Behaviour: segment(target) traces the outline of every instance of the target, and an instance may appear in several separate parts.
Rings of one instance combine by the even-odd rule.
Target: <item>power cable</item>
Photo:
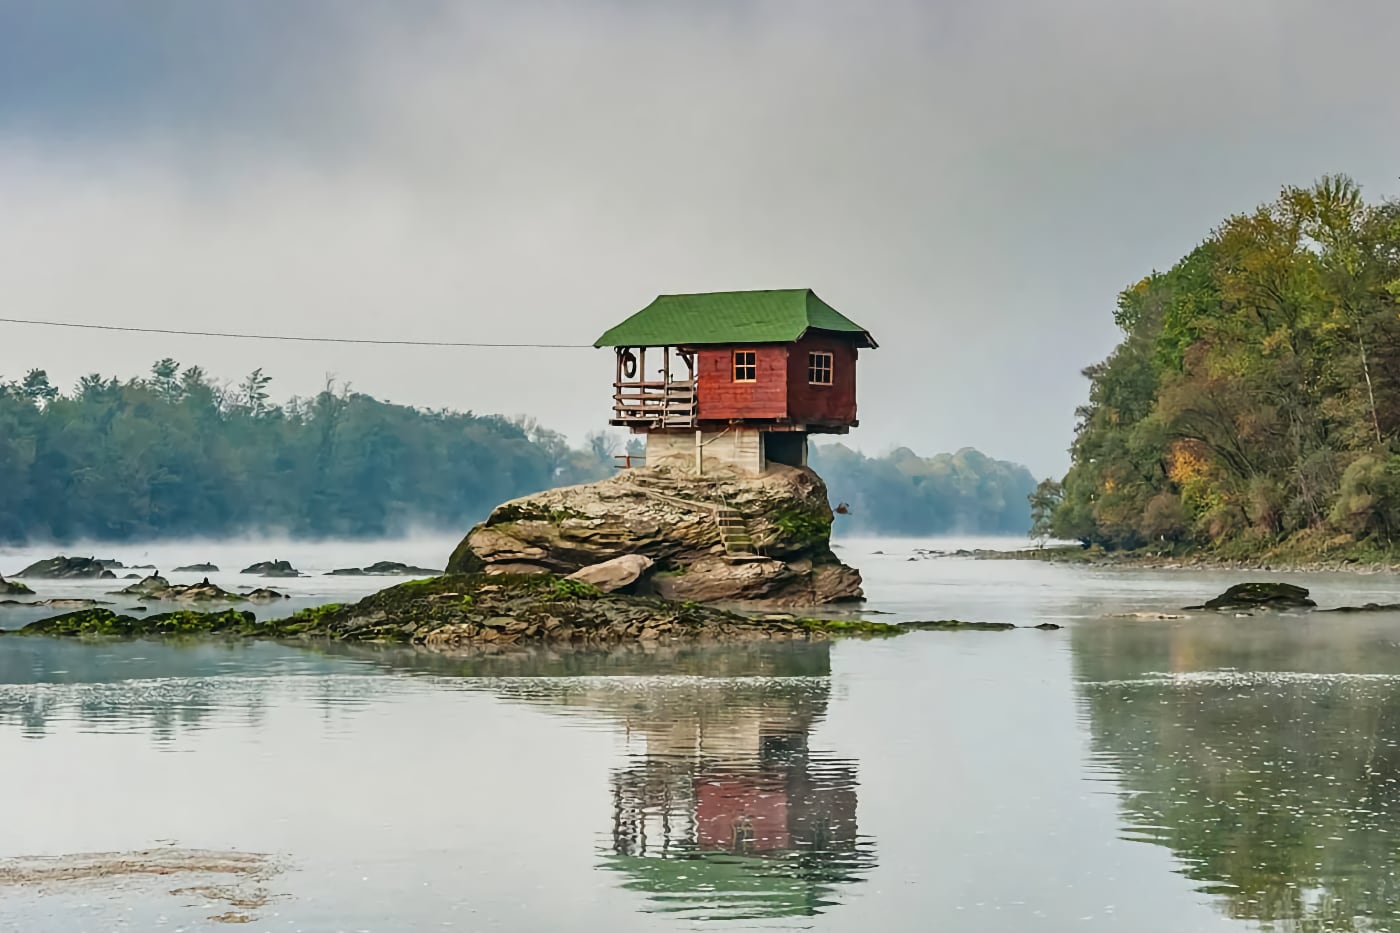
[[[351,344],[385,346],[403,346],[449,348],[520,348],[543,349],[574,349],[591,348],[591,345],[543,343],[508,343],[379,339],[215,332],[93,324],[69,322],[0,318],[0,323],[133,333],[257,340]]]

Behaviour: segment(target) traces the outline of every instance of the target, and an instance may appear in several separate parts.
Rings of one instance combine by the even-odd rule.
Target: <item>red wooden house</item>
[[[594,345],[613,347],[617,355],[612,424],[646,435],[648,464],[683,457],[701,470],[710,463],[761,473],[770,462],[805,466],[808,434],[845,433],[857,424],[855,368],[859,349],[878,346],[868,332],[836,311],[808,288],[658,296],[652,303],[602,335]]]

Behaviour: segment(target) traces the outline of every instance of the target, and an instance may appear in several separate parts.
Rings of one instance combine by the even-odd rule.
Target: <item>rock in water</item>
[[[1222,594],[1200,605],[1185,608],[1227,611],[1245,611],[1259,609],[1276,609],[1312,608],[1317,605],[1309,596],[1309,591],[1305,588],[1285,583],[1264,582],[1241,583],[1230,587]]]
[[[643,555],[629,554],[586,567],[567,575],[566,579],[578,580],[591,584],[604,593],[614,592],[631,586],[654,564],[653,560]]]
[[[393,576],[438,576],[442,571],[412,566],[398,562],[388,561],[380,561],[363,568],[340,568],[329,571],[324,575],[339,576],[372,576],[376,575]]]
[[[33,590],[25,584],[13,581],[7,581],[0,575],[0,594],[13,595],[33,595]]]
[[[164,578],[158,575],[150,575],[118,591],[113,595],[128,595],[161,597],[171,589],[170,583]]]
[[[290,598],[287,594],[280,593],[271,589],[265,588],[258,588],[248,593],[246,597],[248,600],[257,603],[267,603]]]
[[[299,577],[303,575],[286,560],[275,560],[256,563],[242,570],[241,574],[249,574],[267,577]]]
[[[199,583],[186,586],[174,586],[161,598],[200,602],[219,601],[233,602],[243,601],[245,597],[227,591],[212,583],[206,577]]]
[[[109,605],[109,602],[83,598],[56,598],[37,601],[29,604],[30,605],[61,609],[89,609],[101,605]]]
[[[200,583],[185,586],[173,585],[160,576],[152,575],[115,593],[114,595],[132,595],[144,600],[177,600],[189,602],[200,602],[223,601],[230,602],[243,601],[245,597],[226,591],[209,581],[206,576]]]
[[[364,568],[364,572],[369,575],[395,575],[434,576],[439,575],[441,571],[413,566],[391,561],[378,561]]]
[[[171,572],[180,573],[198,573],[202,574],[215,573],[219,572],[219,567],[211,563],[201,563],[177,567]]]
[[[64,579],[115,579],[116,575],[101,562],[90,558],[70,558],[63,555],[36,562],[23,569],[14,576],[29,578]]]
[[[600,482],[551,490],[501,504],[462,541],[449,560],[448,573],[570,573],[626,555],[650,557],[662,571],[651,575],[656,592],[669,599],[700,602],[735,601],[797,606],[861,598],[860,574],[839,560],[829,547],[832,515],[823,481],[811,469],[776,466],[759,476],[717,472],[703,476],[665,467],[630,469]]]

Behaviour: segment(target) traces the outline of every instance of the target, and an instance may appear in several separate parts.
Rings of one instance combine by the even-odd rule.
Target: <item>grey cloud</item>
[[[970,444],[1046,473],[1060,470],[1084,385],[1077,371],[1111,349],[1114,293],[1141,275],[1175,261],[1223,217],[1324,172],[1350,171],[1376,196],[1395,192],[1400,108],[1388,74],[1400,9],[1383,1],[1324,6],[1288,0],[943,4],[809,2],[646,4],[595,1],[564,4],[140,4],[150,30],[111,14],[40,25],[54,39],[27,48],[25,70],[50,68],[65,79],[24,88],[0,73],[0,255],[0,302],[16,316],[364,336],[586,342],[661,291],[810,285],[881,338],[862,369],[862,426],[851,440],[872,451],[901,443],[926,453]],[[382,351],[150,338],[101,338],[10,327],[0,331],[0,373],[40,364],[67,381],[91,369],[128,373],[167,353],[232,378],[261,364],[290,392],[314,392],[328,371],[396,402],[532,414],[577,436],[605,422],[610,367],[600,351]],[[21,7],[0,5],[0,36],[14,17]]]

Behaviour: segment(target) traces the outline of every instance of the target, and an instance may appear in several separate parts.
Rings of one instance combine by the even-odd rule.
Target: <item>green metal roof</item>
[[[787,289],[668,295],[660,295],[648,305],[599,337],[593,346],[693,346],[753,343],[784,343],[797,341],[810,329],[852,334],[861,346],[876,347],[876,342],[868,332],[829,306],[810,289]]]

